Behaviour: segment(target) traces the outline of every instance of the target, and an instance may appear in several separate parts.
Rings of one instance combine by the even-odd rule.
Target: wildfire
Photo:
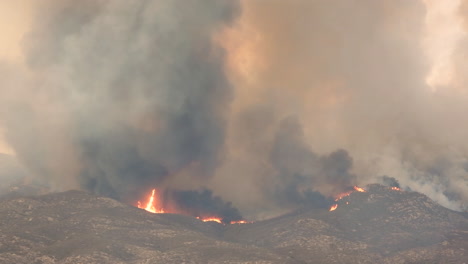
[[[196,218],[204,222],[216,222],[222,224],[224,224],[221,218],[212,217],[208,218],[202,218],[198,217]],[[252,223],[245,220],[241,220],[237,221],[232,221],[228,224],[245,224]]]
[[[348,191],[340,194],[336,196],[335,197],[335,201],[338,201],[348,196],[355,191],[360,192],[367,192],[364,189],[356,186],[353,187],[354,190]]]
[[[400,191],[400,188],[396,187],[391,187],[391,190]]]
[[[140,201],[138,201],[138,208],[140,208],[152,213],[165,213],[164,209],[163,208],[157,209],[155,206],[155,189],[153,189],[151,194],[148,199],[148,201],[145,207],[142,206]]]
[[[366,192],[364,189],[356,186],[354,186],[354,190],[355,190],[359,192]]]
[[[342,193],[336,196],[335,201],[338,201],[342,199],[347,196],[348,196],[354,191],[347,191],[349,192]]]
[[[198,217],[196,218],[204,222],[216,222],[221,224],[223,223],[221,218],[213,218],[215,217],[209,218],[202,218]]]
[[[335,201],[337,202],[345,197],[349,196],[352,193],[356,191],[359,192],[367,192],[364,189],[357,186],[353,186],[353,190],[339,194],[340,195],[335,196]],[[339,204],[333,204],[329,210],[329,211],[333,211],[337,209],[338,205]],[[349,202],[346,202],[346,204],[349,204]]]
[[[159,199],[157,194],[156,189],[153,189],[151,193],[152,194],[148,196],[147,204],[142,204],[139,200],[137,203],[137,207],[141,209],[143,209],[151,213],[159,214],[168,213],[175,213],[184,214],[184,212],[174,211],[167,212],[161,207],[161,203]],[[214,216],[211,216],[207,217],[195,217],[198,219],[204,222],[215,222],[220,224],[224,224],[223,222],[223,218]],[[228,224],[242,224],[253,223],[244,220],[241,220],[237,221],[232,221]]]

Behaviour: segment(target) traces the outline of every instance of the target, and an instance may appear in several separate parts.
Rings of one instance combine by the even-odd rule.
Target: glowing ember
[[[151,195],[148,199],[148,202],[145,207],[142,206],[140,201],[138,201],[138,208],[143,209],[149,212],[154,213],[165,213],[164,210],[165,209],[159,208],[161,209],[156,209],[155,204],[155,189],[153,189]]]
[[[359,192],[366,192],[364,189],[356,186],[354,186],[354,190],[355,190]]]
[[[391,187],[391,190],[400,191],[400,188],[396,187]]]
[[[338,206],[338,204],[334,204],[334,206],[333,204],[329,210],[330,212],[336,210]]]

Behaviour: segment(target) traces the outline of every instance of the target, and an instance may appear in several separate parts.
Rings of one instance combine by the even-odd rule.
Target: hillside
[[[248,224],[224,225],[212,222],[203,222],[192,217],[170,214],[152,214],[114,200],[79,191],[73,191],[36,196],[16,198],[3,198],[0,202],[0,263],[37,263],[251,263],[468,263],[468,217],[440,206],[420,193],[397,191],[378,185],[369,185],[366,193],[354,192],[338,202],[338,208],[334,211],[305,208],[277,218]]]

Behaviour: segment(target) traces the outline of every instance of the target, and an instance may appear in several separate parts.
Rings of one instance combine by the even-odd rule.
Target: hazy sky
[[[432,86],[445,85],[450,82],[452,67],[451,57],[457,43],[467,33],[463,30],[462,23],[458,8],[462,0],[420,0],[426,5],[427,11],[425,20],[426,32],[423,45],[432,69],[428,72],[426,81]],[[15,1],[0,1],[0,57],[4,60],[16,62],[22,59],[22,49],[21,44],[23,36],[27,33],[30,27],[31,18],[32,14],[31,10],[33,5],[31,0],[19,0]],[[0,136],[0,152],[6,152],[11,153],[11,150]]]
[[[30,0],[20,0],[16,1],[0,1],[0,57],[2,61],[5,60],[16,62],[22,58],[21,44],[21,40],[25,33],[27,32],[31,18],[30,9]],[[12,154],[13,150],[8,146],[3,137],[3,129],[0,125],[0,153]]]
[[[0,1],[0,33],[1,31],[0,40],[0,57],[12,60],[16,60],[22,56],[21,46],[21,40],[30,25],[29,24],[31,20],[30,7],[30,0],[20,0],[16,1]]]

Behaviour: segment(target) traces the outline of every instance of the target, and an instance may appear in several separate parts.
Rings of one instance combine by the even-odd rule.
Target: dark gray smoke
[[[393,187],[401,188],[400,184],[399,184],[398,180],[393,177],[391,177],[384,175],[383,177],[382,175],[382,180],[384,185],[386,186]]]
[[[68,1],[45,1],[37,8],[36,23],[25,39],[26,59],[31,70],[43,75],[44,81],[35,83],[38,92],[61,116],[48,116],[55,125],[47,125],[39,120],[41,114],[46,114],[43,105],[18,104],[19,111],[15,118],[21,118],[21,123],[6,119],[7,125],[11,130],[7,137],[21,158],[42,177],[50,179],[58,185],[67,185],[67,179],[74,178],[77,185],[98,193],[125,200],[135,198],[147,186],[159,186],[168,177],[192,165],[192,176],[200,181],[210,177],[222,156],[225,133],[225,113],[232,96],[232,88],[224,73],[224,51],[214,42],[213,37],[225,27],[230,25],[239,13],[239,2],[230,0],[187,1],[183,0],[169,1]],[[77,163],[76,170],[66,172],[73,175],[59,175],[53,168],[70,162],[67,157]],[[36,135],[38,143],[31,152],[31,143],[22,139],[32,131],[40,131]],[[49,139],[40,134],[64,133],[66,138]],[[63,144],[59,150],[67,155],[51,152],[56,144]],[[46,165],[46,159],[55,159],[56,165]]]
[[[214,190],[205,200],[208,206],[217,195],[237,205],[245,216],[266,217],[300,206],[327,207],[332,196],[354,186],[382,180],[380,174],[397,178],[401,187],[423,192],[443,205],[463,211],[468,200],[468,145],[464,143],[468,128],[461,120],[466,116],[468,98],[464,55],[453,59],[453,80],[444,87],[432,87],[425,82],[431,67],[420,44],[426,37],[426,13],[431,1],[363,1],[358,4],[347,1],[219,0],[155,0],[137,1],[115,0],[45,0],[30,9],[36,13],[22,42],[24,62],[0,63],[0,146],[7,145],[18,160],[37,178],[43,179],[55,190],[82,188],[133,203],[154,187],[163,194],[165,190]],[[466,54],[466,36],[456,47],[458,54]],[[466,33],[466,2],[460,9]],[[197,193],[187,197],[197,200]]]
[[[197,217],[209,218],[210,217],[217,217],[221,218],[223,223],[231,223],[231,221],[239,221],[244,219],[237,208],[233,207],[230,202],[226,202],[220,197],[213,195],[212,191],[206,189],[201,191],[194,191],[190,190],[186,191],[178,190],[167,190],[165,194],[165,198],[169,204],[174,203],[175,211],[185,213]]]
[[[304,205],[322,208],[328,207],[333,200],[324,196],[319,191],[323,188],[322,193],[334,194],[338,194],[345,191],[355,184],[356,176],[351,173],[353,160],[345,150],[337,150],[328,155],[321,156],[314,153],[308,145],[304,137],[302,126],[298,119],[293,117],[288,117],[281,121],[275,135],[270,159],[273,166],[277,170],[275,191],[273,199],[277,200],[279,204],[288,206],[293,205]]]
[[[380,180],[380,174],[398,178],[401,185],[426,194],[443,205],[458,210],[465,208],[468,200],[468,173],[463,169],[468,159],[468,145],[464,143],[468,128],[462,121],[467,111],[466,53],[467,25],[466,0],[460,7],[452,1],[362,1],[358,2],[318,0],[314,1],[254,1],[244,0],[240,27],[230,35],[228,46],[236,89],[236,99],[233,105],[230,134],[241,140],[248,134],[250,140],[243,144],[234,139],[231,145],[236,148],[236,161],[226,165],[223,174],[237,166],[250,173],[262,174],[265,179],[276,172],[266,160],[257,157],[269,156],[278,124],[287,116],[296,116],[302,126],[304,138],[316,154],[322,156],[342,148],[350,154],[339,157],[342,168],[349,167],[346,156],[352,156],[353,160],[349,175],[356,175],[356,183],[362,185]],[[459,12],[449,15],[453,25],[437,23],[431,24],[430,14],[441,14],[450,4]],[[329,195],[334,193],[334,188],[328,189],[327,181],[315,180],[312,188]],[[457,43],[446,37],[457,30],[464,34]],[[455,203],[443,191],[458,193],[459,200]],[[449,70],[432,72],[436,64],[444,64]],[[430,82],[431,78],[443,79],[443,87]],[[454,57],[445,59],[439,56],[433,61],[433,52]],[[245,128],[239,124],[250,123],[252,119],[257,120],[252,127]],[[296,158],[290,166],[304,167]],[[263,114],[256,109],[268,109],[271,113]],[[458,46],[450,56],[450,45]],[[457,29],[457,20],[464,28]],[[252,112],[263,117],[258,119]],[[340,177],[331,177],[340,182]],[[276,185],[264,180],[269,185]]]

